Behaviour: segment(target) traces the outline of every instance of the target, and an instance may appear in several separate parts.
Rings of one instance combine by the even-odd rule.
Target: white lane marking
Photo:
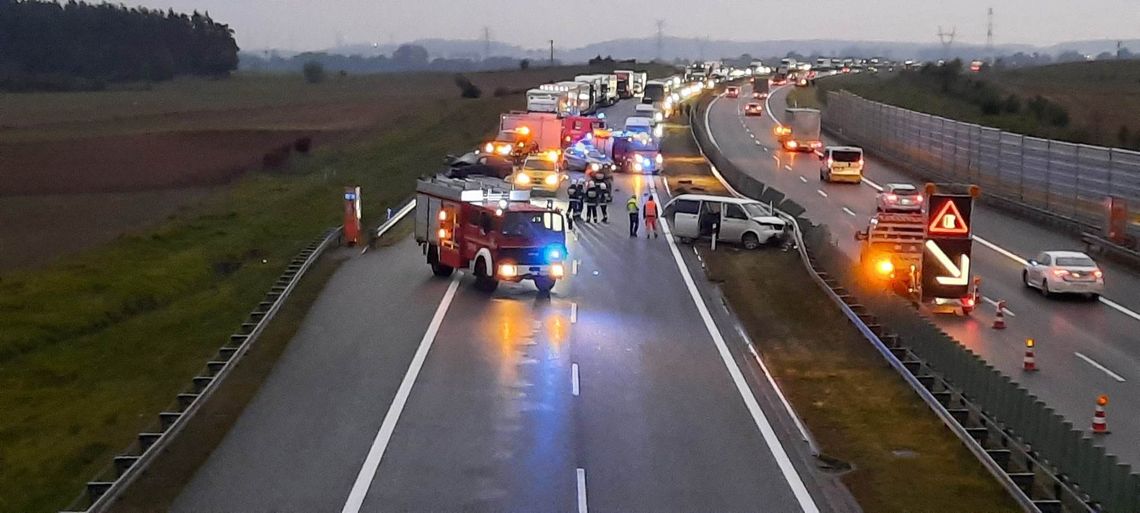
[[[1075,352],[1074,355],[1107,374],[1115,380],[1119,382],[1125,382],[1125,379],[1119,375],[1113,372],[1089,357],[1079,352]]]
[[[572,275],[576,275],[578,274],[579,264],[579,260],[575,258],[572,262]]]
[[[766,147],[762,147],[762,150],[766,152],[767,152],[770,150]],[[759,141],[756,141],[757,146],[763,144]]]
[[[572,323],[576,323],[578,318],[578,307],[577,303],[571,303],[570,322]]]
[[[975,235],[974,240],[994,251],[1022,265],[1026,265],[1027,261],[1013,253],[992,243],[987,240]]]
[[[460,284],[460,274],[456,273],[438,306],[390,406],[346,500],[341,513],[359,513],[368,490],[373,481],[386,449],[415,382],[430,350],[444,318]]]
[[[585,470],[582,468],[576,468],[577,490],[577,509],[578,513],[588,513],[587,503]]]
[[[748,135],[753,139],[755,139],[755,135],[749,131]]]
[[[577,363],[573,363],[571,368],[572,372],[572,393],[575,397],[579,396],[580,390],[580,386],[579,367]]]
[[[883,189],[881,186],[869,179],[864,176],[862,179],[862,183],[863,183],[874,189],[880,193]]]
[[[776,125],[783,125],[775,116],[772,112],[770,105],[770,100],[774,94],[776,92],[787,87],[789,87],[785,85],[770,91],[768,96],[765,99],[765,111],[772,120]]]
[[[817,189],[816,193],[825,198],[829,197],[827,196],[829,195],[825,192],[821,190]]]
[[[692,299],[716,348],[752,418],[804,513],[819,513],[818,508],[780,442],[766,416],[753,395],[742,373],[738,367],[700,294],[673,238],[667,220],[659,219],[663,232],[668,243],[676,265]],[[651,192],[655,202],[659,202],[656,191],[651,182]]]
[[[715,137],[710,129],[709,114],[713,108],[717,101],[721,100],[722,95],[718,95],[710,102],[708,106],[705,110],[704,118],[704,122],[706,129],[706,133],[713,145],[719,149],[719,143],[717,142]]]
[[[790,165],[786,165],[785,164],[784,169],[788,171],[792,171],[793,169]]]
[[[1099,299],[1100,302],[1136,320],[1140,320],[1140,314],[1137,313],[1117,303],[1102,296]]]
[[[359,255],[363,255],[368,251],[369,247],[367,244],[362,250]]]
[[[846,207],[843,207],[842,210],[849,215],[854,217],[855,215],[856,217],[856,213]]]
[[[779,164],[779,157],[775,155],[770,156],[777,162],[777,167]]]
[[[982,296],[982,300],[987,303],[995,307],[995,310],[998,305],[998,301],[988,297]],[[1011,317],[1016,317],[1016,315],[1007,307],[1003,309],[1004,315],[1007,315]]]
[[[805,177],[801,176],[798,176],[799,180],[804,183],[807,183],[807,179]]]
[[[792,407],[792,406],[776,382],[757,351],[751,339],[739,324],[737,327],[737,331],[745,342],[755,361],[761,369],[769,383],[776,392],[787,413],[800,432],[803,440],[808,443],[814,454],[818,454],[818,448],[814,439]]]

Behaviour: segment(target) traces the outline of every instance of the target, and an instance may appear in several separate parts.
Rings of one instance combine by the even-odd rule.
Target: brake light
[[[799,144],[795,141],[789,141],[785,144],[787,148],[792,149],[796,148]]]
[[[915,199],[915,200],[917,203],[921,203],[924,201],[924,197],[921,195],[917,195]]]
[[[894,202],[898,199],[897,195],[893,194],[886,194],[885,197],[886,201],[890,202]]]
[[[1103,274],[1101,270],[1095,270],[1094,272],[1093,270],[1093,274],[1097,279],[1101,279],[1103,278]]]
[[[964,296],[961,300],[964,307],[969,308],[973,308],[975,305],[975,300],[973,296]]]
[[[834,162],[832,158],[828,158],[827,160],[827,164],[828,166],[832,166]]]
[[[863,166],[864,165],[864,161],[861,157],[857,162],[857,163],[859,166]]]
[[[1053,274],[1058,277],[1062,277],[1066,276],[1070,274],[1069,271],[1062,269],[1055,269],[1054,271],[1053,269]]]

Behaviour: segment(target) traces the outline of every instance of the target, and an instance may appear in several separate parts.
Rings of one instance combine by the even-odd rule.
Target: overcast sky
[[[995,43],[1051,44],[1070,40],[1140,38],[1140,0],[655,0],[639,2],[579,0],[553,2],[531,0],[125,0],[127,4],[185,11],[208,10],[214,19],[231,25],[242,48],[322,49],[334,46],[339,38],[346,43],[401,42],[422,38],[480,39],[484,25],[489,27],[495,40],[531,48],[544,48],[550,38],[559,46],[572,47],[614,38],[653,35],[656,19],[664,19],[666,35],[743,41],[828,38],[924,42],[937,43],[937,27],[957,27],[958,41],[981,44],[985,42],[986,8],[994,6]]]

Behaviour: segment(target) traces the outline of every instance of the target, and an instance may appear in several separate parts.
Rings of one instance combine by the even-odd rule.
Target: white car
[[[659,122],[663,121],[663,114],[652,104],[641,103],[635,106],[635,112],[637,116],[643,116],[649,119],[652,125],[655,125]]]
[[[1095,299],[1103,293],[1104,287],[1103,273],[1095,261],[1084,253],[1071,251],[1045,251],[1028,261],[1022,274],[1022,280],[1027,287],[1038,288],[1044,296],[1063,293],[1082,294]]]

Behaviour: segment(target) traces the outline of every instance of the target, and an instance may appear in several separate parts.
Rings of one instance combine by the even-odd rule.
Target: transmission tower
[[[989,7],[987,13],[987,24],[986,47],[986,51],[987,55],[992,57],[994,49],[993,48],[993,8]]]
[[[956,34],[956,27],[953,27],[949,32],[945,32],[941,26],[939,26],[937,34],[943,47],[944,58],[949,58],[950,49],[954,41]]]
[[[488,26],[483,26],[483,60],[487,60],[490,56],[491,38],[491,34]]]
[[[656,22],[656,60],[663,61],[664,30],[665,20],[659,18]]]

